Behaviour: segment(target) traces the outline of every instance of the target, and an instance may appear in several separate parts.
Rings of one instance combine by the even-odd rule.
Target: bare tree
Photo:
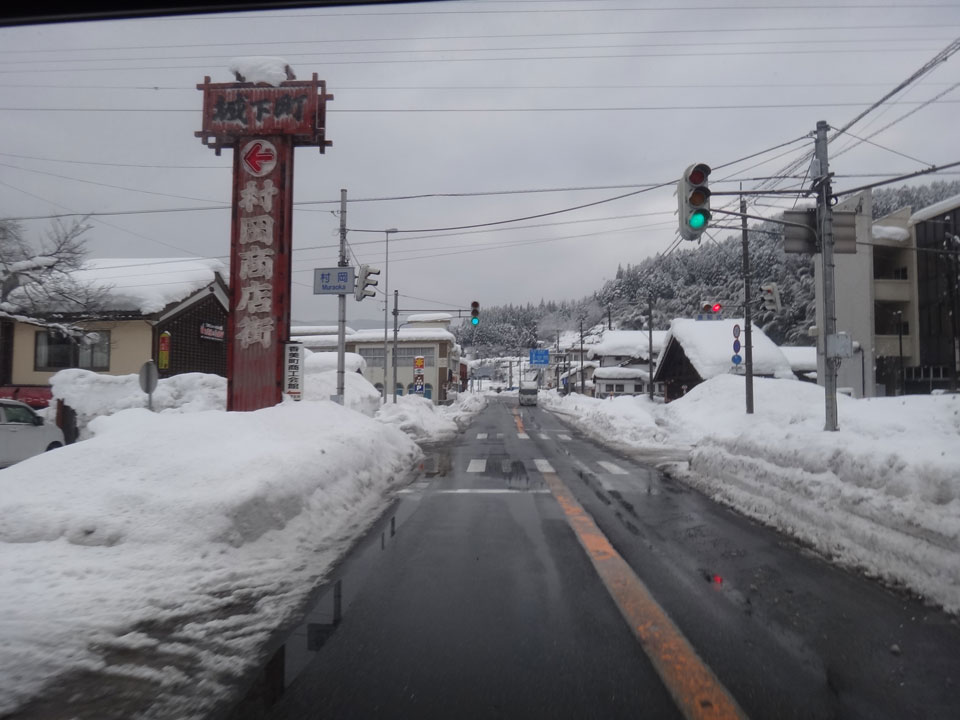
[[[26,319],[37,324],[62,327],[60,323],[48,321],[51,314],[58,313],[94,317],[102,309],[109,287],[77,281],[74,273],[82,267],[86,254],[84,234],[90,229],[85,218],[66,224],[57,219],[36,248],[26,239],[21,224],[10,220],[0,220],[0,313],[9,317]]]

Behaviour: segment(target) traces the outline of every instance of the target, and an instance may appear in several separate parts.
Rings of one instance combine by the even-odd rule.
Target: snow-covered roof
[[[312,352],[308,350],[304,362],[304,369],[308,372],[321,372],[331,370],[337,370],[338,364],[338,353],[334,352]],[[362,372],[366,367],[366,362],[363,357],[356,353],[344,352],[344,363],[346,372]]]
[[[300,326],[291,326],[291,336],[316,335],[327,335],[329,334],[338,335],[338,325],[318,326],[298,325]],[[344,334],[349,335],[353,334],[355,330],[346,325]]]
[[[649,370],[635,366],[633,367],[605,367],[597,368],[594,372],[593,377],[598,380],[614,380],[637,379],[646,380],[649,376]]]
[[[144,314],[159,312],[171,303],[178,302],[214,282],[217,272],[226,281],[228,268],[219,260],[202,258],[123,258],[87,260],[81,269],[70,274],[77,282],[107,288],[105,309],[119,311],[138,311]]]
[[[426,342],[442,342],[446,341],[455,344],[455,336],[450,332],[441,328],[413,328],[407,327],[398,329],[398,341],[409,342],[421,341]],[[360,330],[353,333],[350,337],[350,342],[363,343],[383,342],[383,329]],[[392,328],[388,334],[388,340],[392,342]]]
[[[581,365],[580,363],[573,363],[568,371],[561,374],[561,378],[577,375],[579,373]],[[587,361],[581,364],[585,370],[598,368],[598,363],[591,361]]]
[[[265,83],[277,87],[284,81],[294,78],[288,62],[284,59],[279,57],[258,56],[240,57],[232,59],[228,68],[241,82],[260,83]]]
[[[452,315],[449,313],[438,312],[436,313],[427,313],[411,315],[407,317],[406,322],[411,323],[422,323],[426,322],[433,323],[445,321],[448,322],[452,320]]]
[[[922,209],[912,214],[909,219],[908,224],[911,226],[947,213],[960,206],[960,195],[956,195]]]
[[[730,319],[701,321],[685,318],[677,318],[672,321],[664,347],[668,347],[671,341],[679,342],[686,356],[697,372],[704,380],[729,372],[733,366],[732,362],[734,337],[733,332],[735,324],[743,327],[744,319]],[[782,378],[794,378],[794,374],[790,363],[777,345],[765,335],[755,324],[752,328],[752,357],[754,374]],[[744,336],[741,332],[740,341],[744,342]]]
[[[802,373],[817,371],[817,348],[812,346],[806,347],[784,346],[780,346],[780,350],[787,359],[794,371]]]
[[[606,330],[600,341],[585,348],[587,357],[592,358],[603,356],[622,356],[638,358],[648,358],[649,346],[649,337],[647,331],[631,330]],[[653,331],[653,349],[655,353],[661,351],[667,331]]]

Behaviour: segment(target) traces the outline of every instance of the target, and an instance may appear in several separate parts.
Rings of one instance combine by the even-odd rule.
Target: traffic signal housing
[[[782,310],[781,300],[779,290],[776,283],[768,283],[761,286],[761,298],[764,309],[778,313]]]
[[[711,169],[707,164],[697,163],[687,167],[677,185],[679,228],[679,233],[684,240],[698,240],[709,224],[711,219],[710,206],[710,191],[708,187],[708,179]]]
[[[471,325],[476,326],[480,324],[479,314],[480,306],[478,301],[473,301],[471,304],[471,316],[470,321]]]
[[[355,287],[355,299],[360,302],[366,297],[371,297],[376,294],[373,288],[378,285],[378,281],[376,277],[380,274],[380,269],[366,265],[361,265]]]

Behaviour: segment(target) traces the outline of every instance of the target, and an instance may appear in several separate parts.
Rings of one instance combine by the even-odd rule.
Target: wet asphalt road
[[[267,711],[247,714],[272,718],[433,717],[669,718],[681,715],[643,648],[631,633],[544,481],[544,467],[555,471],[750,718],[960,718],[960,629],[955,619],[848,571],[837,569],[778,534],[717,505],[644,464],[597,446],[542,408],[517,408],[515,399],[498,398],[450,446],[428,457],[424,475],[405,492],[389,518],[339,567],[343,585],[342,619],[317,651],[308,650],[306,626],[286,642],[284,694]],[[308,621],[330,622],[331,593],[326,593]],[[518,435],[517,414],[527,437]]]

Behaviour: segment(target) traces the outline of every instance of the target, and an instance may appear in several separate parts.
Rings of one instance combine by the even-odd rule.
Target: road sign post
[[[153,410],[152,403],[152,394],[157,387],[159,376],[157,365],[151,360],[142,365],[139,372],[139,381],[141,389],[148,395],[148,409]]]

